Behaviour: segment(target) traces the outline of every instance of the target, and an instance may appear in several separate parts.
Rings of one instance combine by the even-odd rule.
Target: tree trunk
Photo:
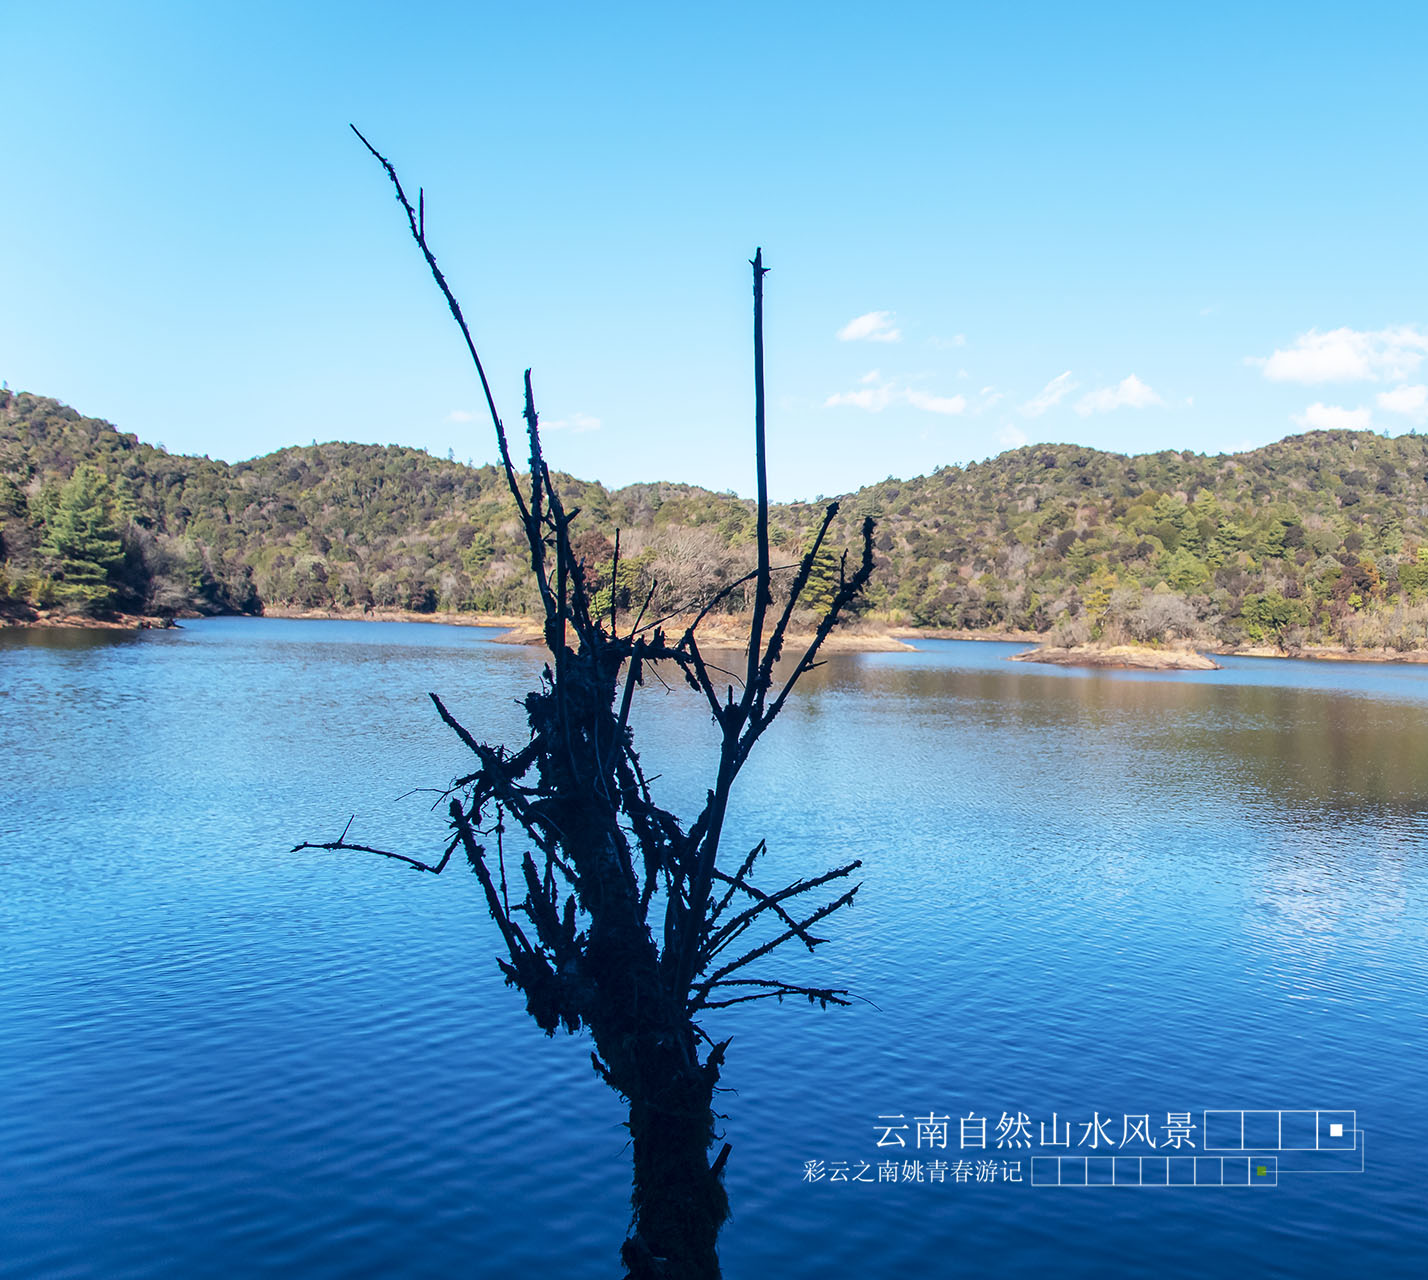
[[[621,1254],[632,1280],[677,1277],[681,1280],[719,1280],[716,1240],[729,1209],[720,1171],[710,1166],[709,1151],[714,1135],[712,1096],[718,1066],[688,1068],[678,1047],[661,1046],[656,1055],[666,1060],[666,1066],[642,1069],[646,1096],[630,1097],[630,1126],[634,1156],[633,1224]]]
[[[584,1016],[604,1065],[600,1068],[608,1083],[627,1098],[634,1164],[632,1229],[621,1251],[630,1280],[719,1280],[716,1237],[729,1212],[720,1169],[711,1168],[709,1150],[714,1138],[713,1091],[719,1076],[723,1050],[713,1049],[706,1062],[700,1063],[696,1034],[682,997],[670,994],[661,979],[659,957],[609,835],[610,819],[584,803],[571,804],[560,814],[568,851],[582,870],[586,904],[593,914],[582,972],[588,982]]]

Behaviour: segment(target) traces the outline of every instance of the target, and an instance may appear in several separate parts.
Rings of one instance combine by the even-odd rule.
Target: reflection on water
[[[1428,908],[1425,871],[1428,670],[1234,659],[1214,673],[1088,673],[1005,662],[1019,646],[932,642],[922,652],[836,657],[809,679],[736,791],[731,849],[769,838],[768,883],[861,856],[866,888],[816,956],[789,956],[785,972],[851,987],[864,999],[847,1012],[753,1007],[710,1024],[734,1040],[725,1074],[734,1212],[721,1248],[729,1276],[928,1273],[1200,1276],[1248,1263],[1263,1276],[1409,1275],[1428,1254],[1420,1191],[1428,1172],[1420,1071],[1428,1039]],[[592,1075],[584,1041],[543,1039],[499,980],[490,925],[468,876],[416,877],[386,863],[285,852],[358,816],[353,836],[429,854],[445,833],[414,787],[445,781],[465,764],[424,698],[434,688],[482,735],[516,741],[539,654],[441,626],[217,620],[166,633],[0,632],[0,939],[8,980],[0,991],[0,1253],[14,1275],[611,1275],[628,1208],[621,1108]],[[805,1160],[876,1161],[879,1114],[1026,1112],[1035,1119],[1207,1108],[1355,1107],[1370,1140],[1365,1176],[1285,1176],[1274,1192],[1055,1191],[1022,1184],[805,1185]],[[686,691],[651,685],[641,707],[640,741],[667,799],[694,801],[713,749],[707,714]]]
[[[52,652],[78,651],[82,652],[135,644],[149,637],[147,633],[126,629],[98,629],[49,627],[31,628],[0,629],[0,655],[8,650],[36,648]]]

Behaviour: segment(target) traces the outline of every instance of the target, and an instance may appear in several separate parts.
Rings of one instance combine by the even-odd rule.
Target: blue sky
[[[473,373],[378,169],[346,129],[353,120],[427,196],[429,235],[472,322],[505,417],[516,422],[521,370],[531,364],[554,466],[611,484],[663,478],[750,491],[749,256],[765,248],[771,487],[778,498],[809,498],[1049,439],[1122,450],[1243,448],[1322,424],[1404,432],[1428,420],[1428,189],[1422,88],[1428,9],[1414,5],[883,4],[872,6],[77,4],[0,6],[5,197],[0,203],[0,377],[180,451],[236,459],[316,438],[409,443],[480,462],[493,456]]]

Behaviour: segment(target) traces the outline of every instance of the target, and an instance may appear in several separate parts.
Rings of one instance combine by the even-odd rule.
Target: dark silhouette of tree
[[[500,464],[517,507],[544,616],[544,639],[551,658],[540,685],[524,699],[531,739],[516,749],[477,740],[432,693],[437,712],[475,757],[472,769],[447,792],[453,837],[435,865],[340,840],[306,847],[364,849],[440,874],[458,848],[478,878],[507,953],[497,963],[544,1032],[589,1030],[597,1074],[628,1101],[634,1165],[633,1220],[621,1254],[630,1276],[716,1277],[716,1236],[729,1210],[721,1178],[730,1147],[709,1159],[717,1131],[712,1099],[729,1041],[713,1042],[698,1021],[706,1011],[769,998],[801,997],[823,1005],[847,1003],[846,991],[789,983],[762,971],[758,965],[788,941],[816,948],[818,924],[853,900],[859,886],[843,887],[858,861],[765,892],[751,881],[762,842],[730,869],[721,864],[722,836],[734,781],[872,571],[872,519],[863,521],[861,558],[852,568],[844,551],[811,636],[782,664],[793,618],[823,560],[825,537],[838,509],[833,502],[800,562],[776,567],[771,562],[764,432],[762,253],[753,266],[757,568],[683,613],[676,635],[668,618],[647,618],[652,590],[638,609],[622,607],[617,532],[608,582],[591,582],[579,539],[543,456],[530,373],[525,374],[524,416],[529,446],[529,474],[520,476],[468,325],[424,237],[424,193],[413,208],[392,165],[357,133],[390,178],[415,240],[460,329],[480,380],[499,446]],[[677,673],[706,701],[719,741],[718,763],[701,810],[687,823],[656,802],[630,726],[635,691],[658,666]],[[696,635],[702,619],[751,581],[755,592],[741,674],[724,672],[707,660]],[[780,609],[774,611],[774,574],[792,575]]]

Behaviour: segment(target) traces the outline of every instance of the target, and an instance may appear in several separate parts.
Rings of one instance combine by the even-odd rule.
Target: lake
[[[808,678],[739,781],[726,847],[732,858],[766,836],[765,887],[861,857],[863,890],[813,958],[786,951],[771,972],[853,990],[851,1009],[768,1004],[711,1015],[707,1029],[733,1038],[722,1080],[732,1216],[720,1239],[726,1276],[1419,1276],[1428,1262],[1428,668],[1232,659],[1217,673],[1094,673],[1005,662],[1016,645],[928,641],[920,652],[839,656]],[[458,865],[439,878],[358,853],[288,852],[297,841],[348,838],[432,859],[447,835],[434,795],[470,760],[426,700],[434,689],[478,737],[525,741],[519,697],[539,676],[539,652],[490,642],[493,632],[435,625],[214,619],[162,633],[0,631],[0,1272],[11,1277],[402,1276],[611,1277],[628,1217],[629,1161],[620,1102],[593,1075],[586,1037],[545,1039],[495,968],[498,941],[474,878]],[[637,701],[636,736],[662,796],[691,809],[712,759],[713,729],[693,694],[652,684]],[[1205,1111],[1291,1113],[1276,1122],[1321,1147],[1250,1160],[1249,1186],[1034,1185],[1032,1159],[1058,1180],[1235,1179],[1235,1156],[1206,1158]],[[1025,1117],[1032,1148],[995,1143],[1001,1117]]]

